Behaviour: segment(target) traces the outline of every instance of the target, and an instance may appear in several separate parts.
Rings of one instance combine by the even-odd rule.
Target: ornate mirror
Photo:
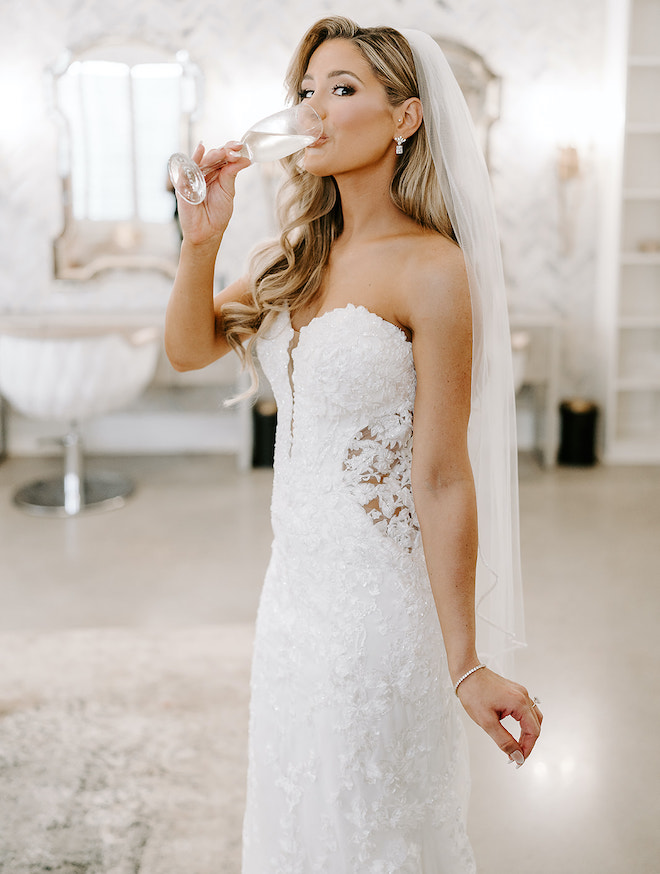
[[[491,126],[500,117],[501,87],[501,80],[487,65],[481,55],[460,43],[440,38],[436,38],[448,61],[465,97],[477,131],[487,163],[489,159],[489,135]]]
[[[154,269],[173,275],[176,268],[180,238],[175,212],[176,203],[167,174],[167,159],[173,151],[190,151],[190,127],[199,106],[200,74],[185,52],[171,53],[138,44],[95,47],[63,57],[48,70],[55,115],[60,128],[58,165],[63,197],[63,231],[54,243],[55,277],[87,280],[102,270],[113,268]]]

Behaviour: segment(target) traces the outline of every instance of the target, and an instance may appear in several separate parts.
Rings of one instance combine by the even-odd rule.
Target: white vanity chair
[[[38,515],[72,516],[91,508],[102,510],[120,507],[135,488],[131,480],[118,474],[98,473],[88,476],[84,474],[82,444],[79,426],[81,422],[126,406],[143,392],[153,377],[159,353],[161,332],[157,327],[113,328],[107,325],[33,324],[24,316],[19,322],[3,320],[0,326],[0,392],[15,410],[27,417],[61,421],[70,427],[62,440],[64,448],[64,472],[60,477],[32,482],[20,488],[14,497],[15,503],[27,512]]]

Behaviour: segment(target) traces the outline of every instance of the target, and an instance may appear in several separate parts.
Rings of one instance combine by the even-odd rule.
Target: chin
[[[334,175],[330,172],[327,172],[323,169],[317,167],[309,166],[306,161],[301,164],[302,168],[307,174],[321,178],[322,178]]]
[[[353,163],[347,165],[346,161],[341,161],[333,160],[328,156],[317,153],[310,155],[306,153],[301,163],[301,165],[306,172],[317,177],[325,177],[343,175],[359,168]]]
[[[300,163],[306,172],[316,176],[325,176],[332,175],[328,168],[330,163],[316,150],[307,149]]]

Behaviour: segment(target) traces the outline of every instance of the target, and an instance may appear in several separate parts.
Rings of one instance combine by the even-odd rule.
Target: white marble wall
[[[417,27],[462,41],[482,54],[503,80],[502,117],[493,130],[492,164],[510,298],[513,310],[546,310],[566,318],[563,391],[589,393],[598,382],[594,371],[594,316],[596,281],[598,186],[595,168],[599,141],[583,134],[583,170],[573,192],[574,244],[571,253],[560,253],[556,151],[558,142],[576,136],[570,129],[571,102],[578,98],[577,115],[591,122],[593,92],[598,89],[603,64],[606,0],[353,0],[344,7],[328,0],[124,0],[4,0],[0,12],[0,309],[18,311],[77,309],[163,309],[170,283],[163,277],[150,273],[107,275],[89,283],[54,282],[52,275],[51,242],[60,229],[61,213],[56,166],[56,134],[45,107],[42,70],[67,47],[83,46],[113,34],[175,48],[186,47],[206,76],[206,110],[195,134],[209,143],[237,135],[261,112],[269,111],[283,98],[280,83],[291,50],[308,24],[323,14],[342,12],[361,22]],[[229,278],[240,270],[251,245],[270,228],[260,171],[252,168],[241,182],[234,226],[225,244],[224,270]]]

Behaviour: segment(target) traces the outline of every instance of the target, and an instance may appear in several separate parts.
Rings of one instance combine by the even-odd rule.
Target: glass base
[[[206,196],[206,184],[203,174],[198,165],[183,153],[175,153],[170,158],[168,164],[168,170],[174,189],[183,199],[192,204],[198,204],[203,202]]]

